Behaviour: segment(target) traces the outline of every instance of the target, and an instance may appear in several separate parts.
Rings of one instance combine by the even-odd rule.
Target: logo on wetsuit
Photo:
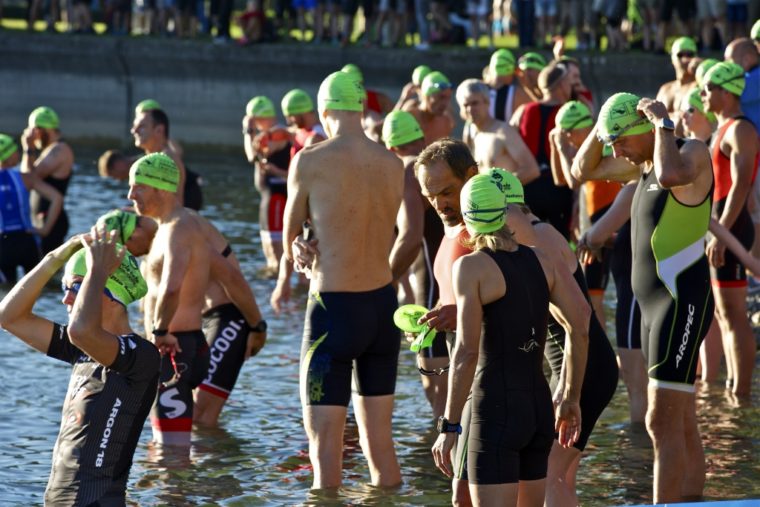
[[[539,343],[534,339],[532,339],[526,342],[525,342],[523,346],[519,347],[519,351],[520,350],[527,353],[535,349],[540,347]]]
[[[688,307],[688,315],[687,320],[682,339],[682,343],[679,347],[678,352],[676,356],[676,368],[678,368],[679,364],[683,358],[687,344],[688,344],[691,327],[693,323],[693,319],[695,308],[693,305],[689,304]]]
[[[238,333],[242,328],[243,319],[239,321],[230,321],[226,327],[217,336],[213,343],[210,353],[210,362],[207,377],[205,382],[210,383],[213,375],[216,371],[225,354],[230,348],[238,336]]]
[[[117,415],[122,404],[120,398],[116,398],[108,419],[106,425],[101,441],[100,446],[101,451],[97,455],[95,465],[98,468],[102,466],[105,455],[105,450],[107,447]]]

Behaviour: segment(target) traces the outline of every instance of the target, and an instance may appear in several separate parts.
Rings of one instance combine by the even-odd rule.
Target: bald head
[[[725,61],[730,61],[742,67],[746,72],[757,65],[759,59],[758,50],[752,40],[746,37],[733,40],[726,48],[724,55]]]

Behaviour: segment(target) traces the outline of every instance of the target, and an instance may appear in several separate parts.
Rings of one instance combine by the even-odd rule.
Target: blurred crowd
[[[663,53],[666,37],[678,33],[698,39],[701,48],[719,50],[729,41],[749,34],[751,21],[760,17],[760,2],[747,0],[520,0],[247,0],[83,0],[28,0],[24,10],[28,28],[32,31],[37,21],[45,21],[47,31],[63,30],[76,33],[96,33],[93,22],[99,21],[105,26],[105,33],[117,35],[156,35],[186,38],[208,37],[221,44],[235,41],[239,44],[293,40],[318,44],[400,47],[411,46],[419,50],[426,50],[435,44],[499,47],[505,36],[515,36],[521,47],[546,47],[556,38],[574,34],[577,49],[604,49],[617,51],[636,48]],[[3,0],[0,0],[0,21],[3,15]]]

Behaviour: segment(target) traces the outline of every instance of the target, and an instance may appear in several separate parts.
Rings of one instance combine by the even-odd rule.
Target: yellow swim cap
[[[7,159],[17,151],[17,146],[13,138],[5,134],[0,134],[0,162],[3,162]]]
[[[412,76],[412,82],[414,85],[419,87],[424,79],[432,70],[429,66],[425,65],[421,65],[416,67],[413,71]]]
[[[697,55],[697,47],[696,43],[693,38],[687,37],[679,37],[672,44],[670,52],[671,56],[675,56],[679,53],[684,52],[692,53],[693,55]]]
[[[505,223],[506,206],[507,204],[504,192],[488,174],[478,174],[469,179],[462,189],[460,197],[460,206],[466,227],[470,234],[485,234],[497,231],[503,227]]]
[[[535,52],[527,52],[521,56],[518,60],[518,66],[521,70],[532,69],[540,71],[547,65],[546,59],[540,54]]]
[[[614,94],[605,102],[600,110],[598,124],[599,128],[597,134],[600,141],[606,144],[613,144],[619,137],[642,134],[651,131],[654,127],[651,122],[637,111],[637,105],[641,98],[636,95],[626,92]]]
[[[29,127],[35,127],[47,129],[59,129],[59,118],[56,112],[52,109],[46,106],[42,106],[33,110],[29,117],[28,122]]]
[[[708,70],[703,79],[705,85],[711,83],[720,87],[732,94],[740,97],[744,91],[745,85],[745,70],[740,66],[731,62],[721,62],[716,64]]]
[[[511,51],[501,47],[492,54],[489,63],[489,69],[492,74],[498,76],[509,76],[513,74],[515,69],[515,58]]]
[[[140,114],[152,110],[158,110],[162,109],[160,104],[156,100],[152,99],[145,99],[137,104],[135,111],[135,115]]]
[[[423,81],[421,87],[422,94],[426,96],[430,96],[445,90],[452,88],[452,84],[444,74],[438,71],[433,71],[426,76]]]
[[[146,185],[161,190],[176,193],[180,177],[179,170],[174,161],[168,156],[163,153],[153,153],[142,157],[132,164],[130,169],[129,180],[129,185],[140,184]]]
[[[700,63],[697,67],[695,74],[695,79],[699,88],[704,87],[704,77],[709,70],[711,68],[715,65],[721,61],[713,58],[707,58]]]
[[[358,112],[362,112],[364,107],[364,90],[360,82],[349,74],[343,71],[331,73],[321,84],[318,93],[317,99],[320,110],[337,110]]]
[[[95,226],[105,228],[106,231],[117,231],[117,236],[116,238],[119,243],[124,244],[129,240],[135,229],[137,224],[137,214],[118,209],[114,209],[98,218]]]
[[[284,96],[281,102],[282,111],[284,116],[289,116],[301,114],[313,111],[314,108],[312,100],[308,93],[301,89],[293,89]]]
[[[566,103],[558,110],[555,118],[555,122],[561,129],[569,131],[582,128],[593,126],[593,120],[589,108],[583,103],[577,100],[573,100]]]
[[[501,168],[492,167],[486,174],[490,177],[493,182],[503,193],[508,204],[525,204],[524,193],[524,188],[517,176],[512,173]]]
[[[257,118],[274,118],[276,115],[274,105],[270,99],[264,96],[256,96],[251,99],[246,106],[246,115]]]
[[[138,261],[132,255],[127,252],[124,257],[120,265],[108,278],[106,282],[105,287],[118,302],[126,306],[144,297],[147,292],[147,284],[140,272]],[[81,249],[74,253],[67,262],[65,268],[65,276],[68,277],[74,275],[83,277],[87,274],[86,255],[86,249]]]
[[[396,110],[387,115],[384,121],[382,131],[382,137],[387,147],[390,148],[401,146],[412,142],[424,138],[424,134],[419,124],[415,118],[411,113],[404,111]]]

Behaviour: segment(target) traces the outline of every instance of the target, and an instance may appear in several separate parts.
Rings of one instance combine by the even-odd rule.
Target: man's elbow
[[[67,329],[67,333],[71,344],[79,348],[81,348],[86,339],[87,336],[92,336],[94,332],[93,326],[89,325],[89,324],[78,319],[73,319],[70,323]]]
[[[588,181],[584,174],[579,165],[575,163],[573,163],[570,170],[571,175],[579,184]]]

